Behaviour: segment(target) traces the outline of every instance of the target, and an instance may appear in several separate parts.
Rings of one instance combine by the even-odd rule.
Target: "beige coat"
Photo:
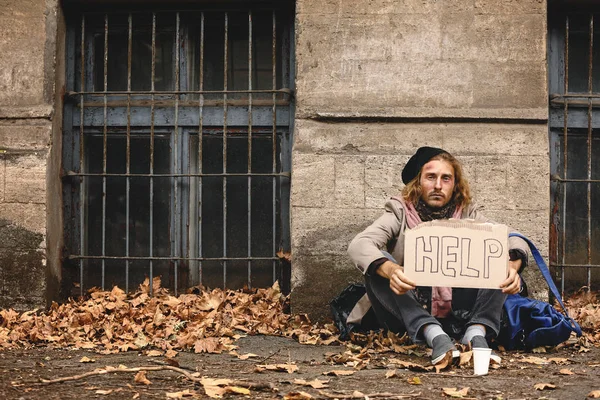
[[[389,252],[396,259],[400,265],[403,265],[404,255],[404,231],[408,229],[405,216],[405,211],[401,202],[392,198],[385,203],[385,213],[352,240],[348,248],[348,254],[356,266],[363,274],[366,273],[368,266],[374,261],[382,257],[381,250]],[[493,222],[482,215],[477,209],[476,205],[471,205],[463,211],[461,219],[472,219],[483,222]],[[509,249],[520,249],[524,254],[528,254],[529,247],[525,241],[517,237],[509,237]],[[515,231],[509,228],[510,233]]]

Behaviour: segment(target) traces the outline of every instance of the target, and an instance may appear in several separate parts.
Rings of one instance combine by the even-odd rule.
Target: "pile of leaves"
[[[153,278],[152,295],[148,278],[131,296],[116,286],[110,291],[90,290],[88,298],[61,304],[53,303],[48,311],[42,312],[37,310],[19,313],[11,309],[0,311],[0,348],[27,347],[35,345],[46,345],[52,347],[72,347],[95,350],[104,354],[151,348],[169,351],[192,350],[197,353],[203,352],[218,353],[235,349],[234,341],[245,334],[260,334],[292,337],[304,343],[325,344],[338,340],[333,328],[312,326],[306,315],[291,316],[283,311],[289,299],[282,295],[277,282],[272,288],[249,291],[193,288],[189,293],[174,297],[161,285],[160,278]]]
[[[592,292],[585,290],[581,290],[569,298],[565,301],[565,305],[568,309],[569,315],[579,323],[584,333],[585,339],[591,344],[596,345],[600,345],[600,304],[597,298],[597,293]]]
[[[148,278],[134,294],[128,294],[116,286],[110,291],[91,289],[86,298],[61,304],[53,303],[48,311],[35,310],[19,313],[11,309],[0,310],[0,348],[29,347],[39,345],[54,347],[71,347],[94,350],[106,354],[130,350],[157,349],[165,352],[188,351],[214,353],[236,350],[235,340],[246,335],[262,334],[290,337],[304,344],[331,344],[339,341],[337,329],[332,325],[312,324],[305,314],[289,315],[285,311],[290,299],[282,294],[277,283],[270,288],[238,291],[217,289],[211,290],[196,287],[177,297],[171,295],[167,289],[161,287],[160,278],[154,278],[151,291]],[[580,292],[565,301],[571,316],[579,322],[585,333],[585,340],[592,345],[600,345],[600,304],[595,294],[590,292]],[[366,356],[365,352],[401,351],[407,343],[407,338],[380,332],[374,332],[366,335],[354,333],[345,345]]]

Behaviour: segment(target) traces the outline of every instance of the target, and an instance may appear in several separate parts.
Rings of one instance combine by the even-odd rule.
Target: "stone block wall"
[[[419,146],[427,145],[445,148],[463,162],[476,201],[488,217],[516,228],[533,239],[546,255],[548,248],[549,201],[549,175],[546,70],[546,3],[542,0],[505,1],[485,0],[411,0],[337,1],[298,0],[296,24],[297,100],[292,169],[292,309],[322,320],[329,315],[328,302],[350,282],[362,279],[346,255],[346,248],[351,239],[382,213],[385,200],[401,190],[400,172],[404,164]],[[539,278],[534,268],[529,269],[527,280],[540,290],[536,295],[543,296],[545,285],[535,285]]]
[[[0,12],[0,99],[0,307],[11,307],[17,309],[27,309],[46,306],[46,291],[47,255],[46,251],[48,163],[52,133],[52,86],[48,80],[49,72],[54,70],[47,51],[47,7],[53,3],[40,0],[9,0],[3,2]]]

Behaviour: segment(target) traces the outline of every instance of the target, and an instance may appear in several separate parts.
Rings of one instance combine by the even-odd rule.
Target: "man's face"
[[[450,163],[444,160],[432,160],[424,165],[421,172],[420,183],[422,190],[421,198],[429,207],[438,208],[445,206],[452,198],[455,182],[454,169]]]

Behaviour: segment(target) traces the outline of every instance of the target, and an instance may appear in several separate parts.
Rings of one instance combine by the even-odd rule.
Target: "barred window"
[[[105,288],[117,285],[130,291],[147,277],[161,276],[163,284],[176,292],[194,285],[235,288],[268,286],[278,279],[289,280],[288,266],[280,264],[277,251],[289,251],[289,203],[292,106],[292,10],[283,5],[268,6],[262,3],[255,7],[220,10],[208,8],[203,10],[102,12],[73,13],[67,16],[67,87],[63,141],[66,258],[64,269],[67,280],[77,282],[78,293],[95,286]]]
[[[600,9],[554,1],[549,2],[549,58],[550,124],[551,195],[550,262],[561,284],[562,291],[570,291],[598,284],[600,261],[600,116],[598,110],[600,93]]]

